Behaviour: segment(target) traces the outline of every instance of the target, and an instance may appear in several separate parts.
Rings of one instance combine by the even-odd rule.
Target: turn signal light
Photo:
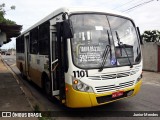
[[[78,80],[74,80],[73,82],[74,84],[78,84]]]
[[[66,92],[68,91],[68,87],[65,88]]]

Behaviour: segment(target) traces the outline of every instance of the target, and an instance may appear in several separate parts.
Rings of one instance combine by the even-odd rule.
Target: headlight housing
[[[137,79],[136,83],[137,83],[141,80],[143,75],[142,76],[142,72],[139,77]]]
[[[93,92],[93,91],[92,87],[91,87],[77,79],[73,77],[72,80],[72,85],[75,90],[85,92]]]

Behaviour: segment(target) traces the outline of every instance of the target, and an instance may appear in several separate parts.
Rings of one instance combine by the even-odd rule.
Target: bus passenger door
[[[51,78],[52,90],[52,94],[53,96],[58,95],[59,95],[59,91],[58,76],[58,60],[57,53],[58,55],[57,51],[58,53],[57,48],[57,43],[56,30],[54,26],[50,26],[50,30],[51,44],[50,42],[51,46],[50,44],[51,50],[50,48],[51,53],[50,51],[51,55],[50,53],[51,59],[50,57],[51,63]]]
[[[29,44],[30,46],[29,41],[29,34],[25,35],[25,69],[27,78],[30,79],[29,74]]]
[[[63,49],[63,45],[60,44],[63,44],[63,40],[62,40],[60,31],[61,29],[61,25],[62,25],[61,23],[63,20],[62,14],[58,16],[50,21],[51,40],[54,42],[50,42],[50,51],[54,51],[49,55],[53,56],[51,58],[51,70],[52,72],[51,77],[53,78],[52,81],[52,95],[58,95],[59,100],[63,103],[65,99],[65,83],[63,67],[63,51],[64,53]]]

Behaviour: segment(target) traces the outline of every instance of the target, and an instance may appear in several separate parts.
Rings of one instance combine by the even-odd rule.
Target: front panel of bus
[[[68,73],[65,77],[66,85],[66,105],[70,107],[88,107],[100,105],[115,101],[124,98],[135,95],[139,90],[141,85],[142,67],[141,53],[138,34],[137,34],[135,25],[134,25],[133,21],[125,17],[108,14],[92,13],[85,13],[81,14],[71,14],[69,18],[70,18],[72,24],[73,32],[73,36],[68,43],[68,52],[69,66]]]

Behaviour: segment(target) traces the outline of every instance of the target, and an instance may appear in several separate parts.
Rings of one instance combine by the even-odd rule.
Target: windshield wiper
[[[122,46],[127,56],[128,61],[130,65],[130,68],[134,67],[133,66],[130,60],[126,49],[124,44],[122,43],[124,42],[121,42],[117,31],[115,31],[118,43],[119,48],[121,49],[121,45]],[[122,55],[122,50],[121,53]]]
[[[99,71],[100,73],[103,69],[105,64],[108,57],[108,55],[110,51],[110,45],[106,45],[105,49],[102,56],[102,61],[101,65],[99,69]]]
[[[110,45],[106,45],[105,49],[102,55],[102,61],[101,65],[99,69],[99,71],[100,73],[103,69],[105,64],[108,57],[108,55],[111,50],[111,46]],[[108,29],[107,31],[108,39],[108,40],[110,44],[110,39]]]

